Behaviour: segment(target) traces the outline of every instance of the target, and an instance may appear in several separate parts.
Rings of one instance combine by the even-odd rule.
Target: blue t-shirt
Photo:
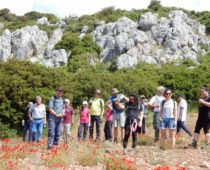
[[[108,99],[112,102],[113,112],[113,114],[119,114],[123,112],[124,112],[125,109],[118,109],[115,103],[115,102],[117,98],[116,96],[112,96]]]
[[[63,98],[59,98],[59,99],[54,96],[52,98],[51,96],[48,107],[49,109],[53,109],[57,114],[62,114],[63,113],[64,105]],[[51,117],[51,114],[50,115]]]

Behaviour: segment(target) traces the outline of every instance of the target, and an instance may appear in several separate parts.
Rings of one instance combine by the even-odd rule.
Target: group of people
[[[87,140],[89,132],[89,139],[93,141],[94,133],[94,128],[96,131],[95,141],[101,141],[101,126],[104,114],[105,114],[106,120],[104,127],[104,135],[105,141],[112,141],[116,143],[120,140],[123,144],[123,153],[127,153],[127,147],[130,134],[132,137],[132,149],[134,152],[137,145],[137,133],[146,134],[146,122],[147,110],[151,109],[153,113],[154,142],[160,142],[160,149],[164,149],[164,145],[166,136],[166,129],[169,129],[169,137],[172,148],[175,148],[175,136],[180,133],[181,128],[190,136],[192,136],[192,132],[186,127],[185,123],[187,115],[187,103],[182,94],[176,95],[176,100],[172,99],[172,89],[166,89],[162,86],[158,86],[156,95],[152,97],[149,102],[144,95],[139,96],[133,92],[127,97],[119,92],[116,88],[112,88],[112,94],[106,102],[102,99],[101,90],[97,89],[94,96],[88,101],[83,101],[82,106],[77,112],[79,117],[78,124],[78,132],[77,137],[79,141]],[[71,126],[74,122],[74,110],[69,100],[63,98],[63,88],[60,87],[56,89],[56,94],[50,98],[47,108],[42,104],[40,95],[36,97],[36,103],[34,104],[30,102],[29,103],[26,109],[23,124],[24,124],[23,133],[23,141],[26,141],[26,133],[29,128],[29,141],[35,141],[40,142],[42,135],[43,126],[48,118],[48,140],[47,145],[50,150],[53,146],[59,144],[59,140],[63,131],[68,137],[72,137],[71,132]],[[203,128],[206,138],[206,145],[209,145],[210,139],[210,134],[209,130],[210,126],[210,99],[208,87],[205,86],[201,88],[201,94],[202,98],[198,100],[199,104],[199,113],[195,128],[193,140],[188,146],[197,147],[197,144],[199,137],[200,130]],[[36,137],[36,131],[38,131],[37,138]]]

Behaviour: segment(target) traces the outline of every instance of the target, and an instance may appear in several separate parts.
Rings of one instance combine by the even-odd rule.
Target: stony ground
[[[1,149],[0,154],[0,169],[24,169],[31,170],[62,169],[76,169],[81,170],[85,169],[89,170],[112,169],[134,169],[145,170],[149,169],[160,170],[165,170],[172,169],[179,170],[183,169],[200,170],[210,169],[210,148],[204,149],[199,148],[197,149],[188,148],[187,145],[192,139],[182,132],[181,136],[177,140],[176,150],[170,149],[169,144],[166,144],[166,148],[164,151],[159,149],[159,143],[154,144],[152,136],[153,132],[151,126],[148,131],[148,136],[139,136],[138,147],[137,145],[136,153],[129,152],[125,155],[122,154],[122,144],[120,143],[116,144],[109,142],[96,143],[92,142],[78,143],[76,139],[69,141],[68,146],[61,144],[61,146],[50,151],[46,150],[46,138],[38,146],[37,144],[23,143],[19,140],[15,139],[3,140],[0,144]],[[196,114],[189,117],[187,125],[192,131],[196,120]],[[203,142],[204,136],[202,134],[201,141],[201,145]],[[73,132],[73,135],[76,136],[76,128]]]

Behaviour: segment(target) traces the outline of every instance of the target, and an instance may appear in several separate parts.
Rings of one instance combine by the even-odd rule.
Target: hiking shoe
[[[126,155],[127,153],[127,149],[125,148],[123,148],[123,155]]]
[[[159,139],[154,139],[155,144],[157,142],[159,142]]]
[[[193,148],[197,148],[197,141],[193,140],[192,142],[188,144],[188,146]]]
[[[202,145],[201,148],[202,149],[209,149],[210,148],[210,144],[206,143]]]
[[[52,149],[53,147],[52,146],[48,146],[47,149],[48,150]]]
[[[136,152],[136,149],[135,148],[131,148],[131,151],[130,151],[133,156]]]
[[[160,146],[160,150],[165,150],[164,146]]]

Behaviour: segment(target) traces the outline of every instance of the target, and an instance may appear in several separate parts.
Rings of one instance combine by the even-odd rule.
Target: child
[[[69,99],[65,99],[65,103],[64,116],[64,133],[67,134],[68,138],[72,137],[71,136],[71,124],[75,123],[74,122],[73,119],[74,121],[74,111],[71,105],[70,106],[70,102]]]
[[[87,137],[88,129],[88,127],[90,123],[90,115],[88,106],[88,102],[87,101],[83,101],[83,104],[81,109],[79,113],[79,120],[78,135],[78,141],[80,142],[82,138],[83,135],[83,140],[85,141]]]
[[[113,112],[112,103],[110,102],[108,102],[106,108],[106,120],[104,128],[105,140],[113,141],[112,140],[112,124],[113,118],[112,114]]]
[[[141,135],[141,133],[145,135],[146,133],[146,121],[147,107],[148,103],[147,105],[147,100],[144,95],[141,95],[140,98],[140,106],[143,113],[143,115],[142,126],[138,128],[138,133],[140,133]]]

